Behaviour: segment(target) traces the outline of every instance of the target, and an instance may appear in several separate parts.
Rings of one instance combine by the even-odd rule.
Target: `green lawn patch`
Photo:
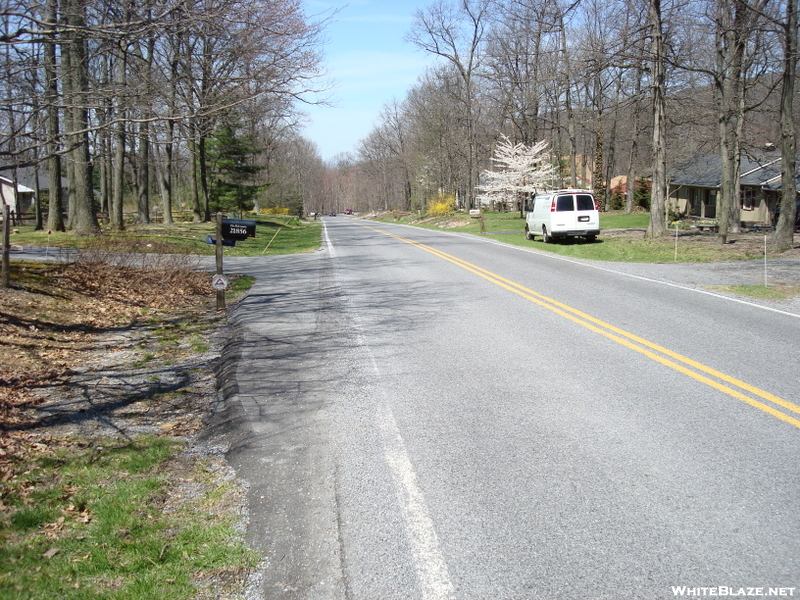
[[[716,286],[708,288],[717,291],[731,293],[759,299],[778,300],[785,300],[800,296],[800,286],[776,285],[746,285]]]
[[[207,236],[214,234],[216,230],[216,223],[177,223],[166,225],[153,223],[145,225],[130,225],[126,231],[118,232],[103,229],[102,235],[94,237],[81,237],[68,232],[55,232],[49,235],[46,231],[34,231],[33,226],[17,227],[18,233],[11,234],[11,243],[16,245],[58,248],[80,248],[100,251],[211,255],[215,254],[215,246],[206,242]],[[303,221],[293,218],[278,216],[256,218],[256,237],[237,242],[235,247],[224,247],[224,255],[243,257],[300,253],[318,250],[321,242],[321,223],[317,221]]]
[[[484,226],[482,232],[478,219],[471,219],[465,212],[443,217],[430,218],[414,213],[388,213],[378,218],[388,222],[400,222],[427,228],[467,233],[492,237],[506,243],[532,248],[564,256],[600,261],[656,263],[673,262],[708,262],[738,260],[750,260],[763,257],[763,251],[747,243],[720,245],[713,234],[694,231],[682,231],[676,249],[675,238],[671,234],[659,239],[645,238],[644,233],[649,224],[649,214],[640,212],[628,214],[620,212],[600,213],[601,234],[594,243],[590,243],[581,238],[566,239],[556,243],[544,244],[538,236],[535,241],[528,241],[524,234],[525,220],[516,212],[501,213],[484,211],[483,216]]]
[[[142,438],[124,444],[119,440],[74,441],[55,447],[36,443],[26,455],[17,458],[21,475],[4,484],[0,492],[0,597],[9,600],[36,600],[100,598],[134,600],[174,600],[191,598],[204,583],[194,574],[243,570],[254,566],[255,556],[238,539],[233,515],[222,517],[213,510],[226,490],[214,485],[186,502],[173,502],[178,478],[170,474],[170,460],[182,449],[179,442],[165,438]],[[183,480],[202,480],[206,469],[196,463],[189,472],[181,471]]]

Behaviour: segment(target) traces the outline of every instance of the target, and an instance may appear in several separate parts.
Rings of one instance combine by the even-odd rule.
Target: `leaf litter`
[[[25,473],[32,456],[53,456],[69,446],[90,447],[110,438],[125,442],[141,435],[155,435],[191,441],[211,412],[217,389],[212,367],[219,356],[220,342],[214,337],[225,317],[215,311],[215,295],[209,284],[210,277],[193,266],[167,264],[144,268],[85,259],[66,264],[13,264],[10,289],[0,289],[0,425],[0,514],[11,510],[4,500],[3,488]],[[244,520],[245,495],[219,449],[190,443],[187,450],[167,462],[173,483],[164,507],[191,504],[205,491],[225,485],[232,489],[218,513]],[[86,506],[72,502],[39,532],[53,543],[41,556],[48,560],[59,554],[58,539],[64,527],[91,523],[93,514]],[[201,587],[218,586],[221,576],[233,596],[243,587],[248,572],[238,569],[194,575]],[[29,482],[14,491],[27,504],[37,485]],[[80,490],[66,486],[61,497],[68,502]],[[172,337],[167,344],[162,338],[168,334]]]

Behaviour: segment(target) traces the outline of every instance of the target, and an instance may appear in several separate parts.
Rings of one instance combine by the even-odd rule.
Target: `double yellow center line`
[[[667,349],[568,306],[482,268],[425,244],[382,230],[364,225],[363,226],[421,249],[475,274],[496,285],[520,296],[596,333],[604,336],[659,363],[744,402],[775,417],[800,428],[800,419],[774,407],[778,406],[795,415],[800,415],[800,406]]]

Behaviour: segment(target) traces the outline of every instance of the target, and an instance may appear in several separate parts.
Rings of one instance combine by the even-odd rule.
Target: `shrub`
[[[639,207],[649,211],[650,203],[651,185],[650,181],[645,178],[641,178],[635,181],[634,194],[634,208]],[[608,208],[611,210],[620,210],[625,208],[627,199],[626,194],[623,190],[622,186],[617,186],[612,190]]]
[[[427,209],[429,216],[439,217],[440,216],[445,216],[455,213],[455,197],[451,195],[447,196],[440,194],[435,198],[429,199]]]
[[[285,207],[275,206],[276,207],[260,208],[259,214],[266,215],[287,215],[290,213],[290,209]]]
[[[617,186],[612,192],[608,208],[611,210],[620,210],[625,208],[626,203],[626,199],[621,187],[622,186]]]
[[[635,205],[644,208],[645,210],[649,210],[651,197],[651,182],[642,176],[636,183],[634,198]]]

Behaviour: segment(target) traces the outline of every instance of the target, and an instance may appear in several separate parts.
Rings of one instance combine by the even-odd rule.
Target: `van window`
[[[574,211],[573,196],[571,195],[565,195],[557,197],[556,210],[557,212]]]
[[[591,195],[585,194],[577,194],[577,210],[582,211],[595,209],[593,198]]]

